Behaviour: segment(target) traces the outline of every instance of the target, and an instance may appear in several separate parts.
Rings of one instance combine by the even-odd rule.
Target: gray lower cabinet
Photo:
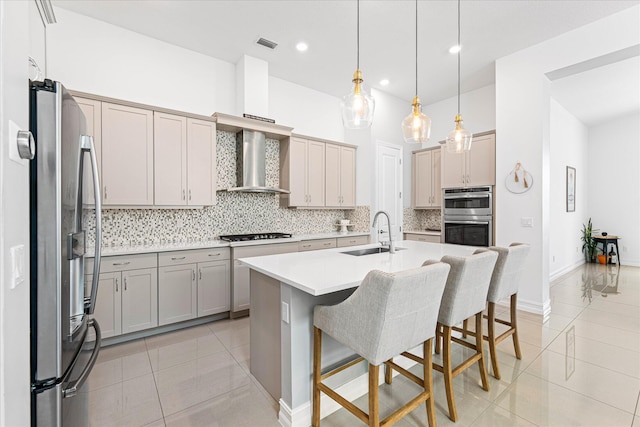
[[[96,299],[96,308],[93,316],[97,319],[100,325],[103,338],[107,338],[151,328],[158,326],[158,297],[157,259],[155,254],[144,254],[140,255],[103,257],[98,285],[98,291]],[[93,271],[93,259],[88,259],[85,266],[85,271]],[[92,281],[92,275],[86,275],[85,285],[90,289]]]
[[[407,240],[420,241],[424,242],[439,243],[441,242],[441,236],[439,235],[429,235],[418,233],[414,233],[406,232],[408,233],[404,233],[404,239]]]
[[[214,249],[188,250],[162,253],[158,254],[158,316],[159,326],[224,312],[229,311],[230,301],[229,248],[215,248]]]

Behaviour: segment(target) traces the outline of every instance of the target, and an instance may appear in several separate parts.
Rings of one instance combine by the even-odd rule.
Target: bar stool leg
[[[423,375],[425,392],[429,394],[429,396],[426,405],[428,425],[431,427],[436,427],[435,411],[435,407],[433,387],[432,351],[432,339],[426,340],[423,345]]]
[[[436,354],[440,354],[442,346],[442,325],[438,323],[436,326],[435,341],[436,339],[435,346],[435,352]]]
[[[468,323],[468,319],[465,319],[463,322],[463,329],[462,336],[463,338],[467,338]]]
[[[369,427],[380,427],[379,412],[378,389],[379,366],[375,365],[369,364]]]
[[[449,418],[455,422],[458,420],[454,397],[453,382],[451,354],[451,326],[443,326],[443,357],[442,355],[443,363],[443,369],[445,388],[449,413]]]
[[[482,383],[482,387],[485,391],[489,391],[489,385],[486,368],[484,357],[483,344],[482,322],[483,316],[482,312],[480,312],[475,315],[476,325],[476,351],[480,354],[480,358],[478,362]]]
[[[497,357],[497,352],[495,338],[495,303],[489,301],[488,306],[488,341],[490,353],[493,375],[496,379],[501,379]]]
[[[512,336],[513,338],[514,349],[517,359],[522,359],[521,349],[520,348],[518,331],[517,322],[517,294],[512,294],[510,302],[510,319],[511,327],[515,330]]]
[[[385,372],[385,383],[387,384],[391,384],[392,382],[392,376],[393,368],[387,363],[385,363],[385,368],[384,366]],[[388,361],[390,362],[394,361],[393,360],[393,358]]]
[[[321,355],[322,335],[322,331],[318,328],[314,326],[314,337],[313,360],[313,376],[312,417],[312,427],[320,427],[320,392],[319,385],[321,381]]]

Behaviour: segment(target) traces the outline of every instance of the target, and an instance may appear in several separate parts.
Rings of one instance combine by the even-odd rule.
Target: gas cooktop
[[[293,234],[285,233],[265,233],[247,234],[225,235],[221,235],[218,237],[222,240],[230,242],[248,241],[257,240],[275,239],[284,238],[291,238]]]

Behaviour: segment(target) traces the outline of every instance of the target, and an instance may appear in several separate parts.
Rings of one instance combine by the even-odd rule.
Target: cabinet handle
[[[108,195],[107,194],[107,187],[105,184],[104,189],[104,199],[107,199]]]
[[[202,269],[199,269],[199,280],[202,280]]]
[[[219,256],[222,254],[220,253],[217,253],[213,254],[208,254],[209,257]]]
[[[130,264],[130,262],[116,262],[111,264],[114,266],[125,266]]]
[[[325,246],[329,246],[333,244],[329,242],[322,244]]]
[[[115,292],[116,292],[120,291],[118,289],[118,281],[119,280],[115,279]]]
[[[192,280],[195,281],[196,279],[196,274],[195,270],[192,270]]]
[[[190,188],[188,194],[189,192],[189,201],[193,200],[192,199],[191,190]]]
[[[170,259],[174,261],[178,260],[182,260],[186,258],[186,256],[182,256],[184,257],[173,257]]]
[[[182,193],[182,200],[185,200],[186,196],[185,194],[185,190],[183,188]]]
[[[303,248],[308,248],[312,246],[309,244],[305,245],[302,245]]]
[[[348,242],[350,243],[356,243],[356,240],[352,240],[350,241]]]
[[[127,291],[127,282],[126,277],[123,279],[124,283],[124,290]]]

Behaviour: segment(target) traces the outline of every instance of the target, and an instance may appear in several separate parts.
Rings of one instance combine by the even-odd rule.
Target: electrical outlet
[[[555,264],[556,259],[555,261],[555,256],[554,257],[553,255],[552,260]]]
[[[624,252],[627,252],[628,250],[627,246],[623,245],[622,249],[623,249]]]
[[[575,247],[575,252],[578,253],[578,246]]]
[[[183,228],[184,224],[184,222],[182,218],[177,218],[176,221],[176,227],[179,228]]]
[[[281,303],[281,317],[282,321],[288,324],[289,324],[290,320],[289,319],[289,304],[283,301]]]

